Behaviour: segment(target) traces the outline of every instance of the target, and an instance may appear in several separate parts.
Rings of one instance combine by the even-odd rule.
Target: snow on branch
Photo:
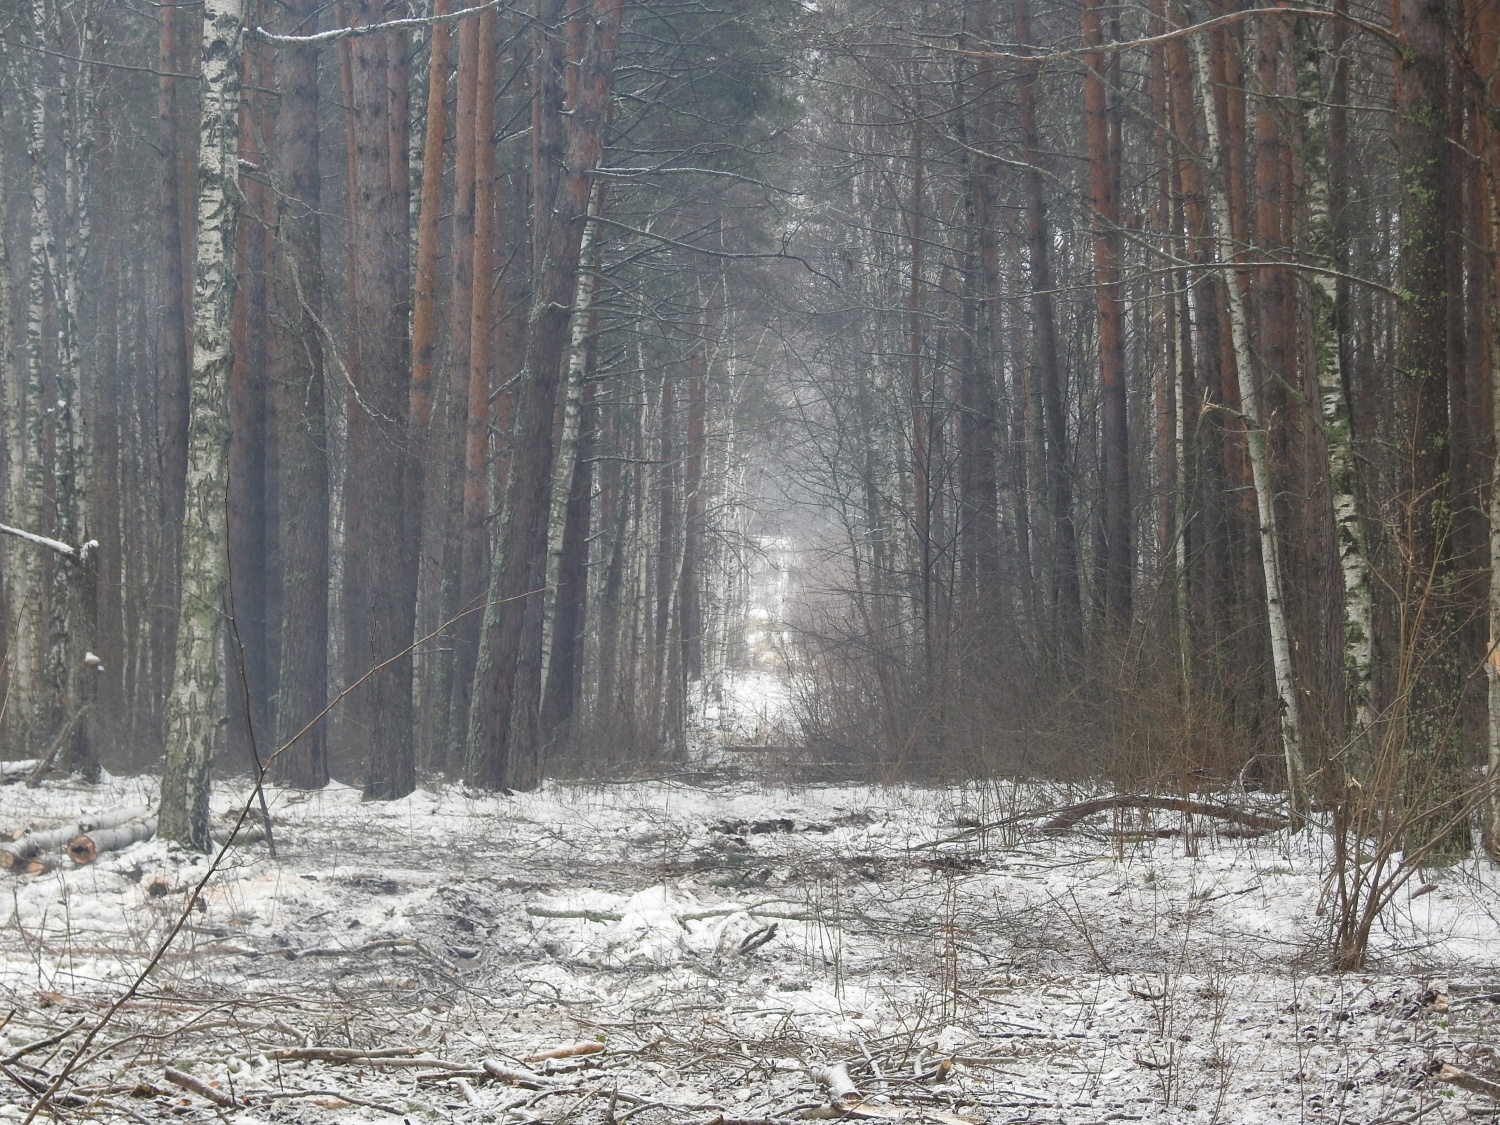
[[[276,34],[258,26],[252,30],[255,35],[265,41],[276,45],[293,46],[317,46],[348,38],[358,37],[381,32],[411,29],[456,21],[506,6],[509,0],[489,0],[489,2],[448,13],[424,17],[403,18],[367,25],[354,25],[306,35],[290,35]]]
[[[61,541],[33,533],[0,523],[0,533],[6,533],[43,547],[50,549],[66,557],[82,561],[86,559],[89,551],[99,546],[97,540],[89,540],[77,548]]]

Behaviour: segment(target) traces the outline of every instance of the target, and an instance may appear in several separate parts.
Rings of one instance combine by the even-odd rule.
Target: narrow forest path
[[[1321,972],[1316,952],[1320,890],[1314,837],[1157,836],[1178,826],[1173,813],[1128,840],[1089,830],[1051,839],[1020,823],[985,834],[964,830],[1046,802],[1042,790],[782,787],[735,782],[704,788],[659,781],[474,799],[453,788],[388,803],[361,802],[352,788],[273,796],[282,860],[256,845],[234,852],[156,974],[95,1046],[115,1044],[79,1070],[59,1108],[81,1120],[208,1119],[221,1109],[166,1082],[170,1065],[239,1100],[233,1121],[625,1121],[680,1125],[827,1115],[829,1095],[807,1068],[841,1062],[865,1098],[854,1115],[957,1125],[963,1122],[1415,1120],[1452,1120],[1484,1099],[1427,1081],[1433,1059],[1473,1068],[1496,1041],[1500,902],[1491,878],[1455,868],[1391,914],[1375,969],[1361,976]],[[17,1056],[26,1045],[99,1016],[147,961],[205,862],[146,842],[96,862],[14,881],[0,963],[1,1004],[14,1011],[0,1044],[21,1082],[56,1071],[76,1037]],[[0,787],[0,823],[14,828],[141,796],[150,782],[119,778],[98,789]],[[0,1119],[17,1120],[31,1099],[13,1079],[0,1095]],[[542,1062],[534,1056],[592,1040],[604,1050]],[[490,1077],[494,1073],[535,1073],[525,1086]],[[221,812],[240,796],[226,785],[215,796]]]

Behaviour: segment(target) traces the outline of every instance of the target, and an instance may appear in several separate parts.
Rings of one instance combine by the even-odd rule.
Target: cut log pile
[[[145,806],[135,806],[86,817],[57,828],[26,833],[13,841],[0,847],[0,868],[15,874],[36,874],[48,869],[53,863],[52,853],[64,849],[75,864],[84,865],[93,862],[100,853],[122,849],[134,843],[151,839],[157,824],[152,810]]]

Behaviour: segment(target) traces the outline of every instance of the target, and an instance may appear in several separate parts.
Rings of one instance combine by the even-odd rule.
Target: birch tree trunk
[[[239,196],[237,126],[242,47],[242,0],[204,0],[196,259],[194,271],[192,377],[189,399],[188,467],[182,532],[181,605],[177,634],[175,671],[169,704],[159,820],[162,837],[203,851],[209,849],[209,783],[220,702],[220,642],[226,574],[227,453],[228,449],[227,386],[232,359],[230,331],[234,284],[232,253]]]
[[[0,222],[0,385],[3,389],[5,476],[4,513],[11,523],[24,523],[24,468],[26,384],[16,358],[11,316],[12,282],[9,240],[5,236],[4,224]],[[22,544],[8,537],[0,550],[5,565],[0,570],[0,596],[3,600],[5,635],[5,674],[0,679],[0,689],[10,701],[17,700],[15,668],[17,627],[27,599],[22,567],[24,563]],[[0,183],[7,182],[4,146],[0,146]],[[0,731],[0,738],[15,728],[15,720],[12,716],[12,726]],[[0,128],[4,127],[3,110],[0,106]]]
[[[1287,776],[1287,788],[1296,823],[1306,812],[1305,772],[1303,762],[1301,713],[1292,670],[1291,646],[1283,599],[1275,512],[1268,467],[1266,433],[1260,422],[1252,368],[1253,359],[1245,303],[1231,265],[1234,252],[1229,223],[1229,207],[1222,177],[1224,152],[1212,100],[1212,86],[1206,46],[1200,35],[1193,40],[1194,57],[1206,124],[1210,158],[1218,174],[1208,176],[1209,203],[1229,300],[1230,323],[1258,517],[1262,565],[1266,594],[1266,613],[1272,652],[1275,683],[1281,708],[1280,721]]]
[[[1319,108],[1313,65],[1302,92],[1305,117],[1304,134],[1321,150],[1322,160],[1311,159],[1307,192],[1310,228],[1323,242],[1321,248],[1341,276],[1315,275],[1312,281],[1315,296],[1315,363],[1332,498],[1335,544],[1343,586],[1343,655],[1345,698],[1354,720],[1353,738],[1361,743],[1374,723],[1372,688],[1374,665],[1374,597],[1364,526],[1359,507],[1357,467],[1354,454],[1354,420],[1348,390],[1347,334],[1349,330],[1348,265],[1348,159],[1347,114],[1349,61],[1344,50],[1346,26],[1335,20],[1332,30],[1333,71],[1326,110]]]

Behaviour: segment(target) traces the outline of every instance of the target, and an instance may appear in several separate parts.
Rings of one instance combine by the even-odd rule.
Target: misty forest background
[[[434,771],[492,790],[686,760],[692,729],[732,676],[756,667],[786,679],[799,754],[884,778],[1043,775],[1185,791],[1236,780],[1286,792],[1291,808],[1398,823],[1409,846],[1453,854],[1499,835],[1500,696],[1491,646],[1500,598],[1500,490],[1495,489],[1496,191],[1500,184],[1500,5],[1491,0],[1332,0],[1287,7],[1228,0],[1032,1],[547,0],[476,7],[369,0],[11,0],[0,13],[0,366],[3,370],[4,524],[3,563],[3,752],[85,772],[164,769],[162,832],[205,844],[209,766],[314,788],[334,774],[394,799]],[[752,588],[768,568],[791,568],[787,606],[748,640]]]

